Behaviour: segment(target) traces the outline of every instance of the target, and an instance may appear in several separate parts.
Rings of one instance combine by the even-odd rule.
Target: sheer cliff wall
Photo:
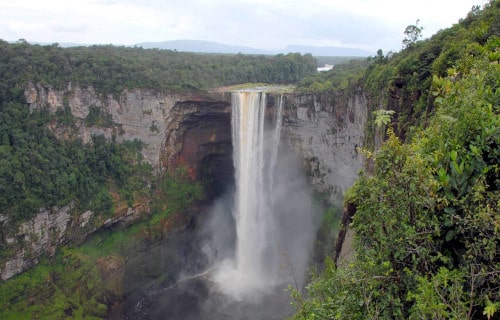
[[[49,128],[61,139],[77,137],[90,144],[94,135],[103,135],[118,142],[137,139],[145,143],[142,153],[144,157],[155,169],[157,173],[173,170],[180,165],[186,166],[193,179],[212,181],[209,197],[216,197],[224,192],[224,186],[231,182],[233,173],[230,116],[230,93],[176,94],[141,89],[124,91],[118,96],[98,94],[92,87],[83,88],[69,84],[65,90],[56,90],[40,84],[30,84],[25,90],[26,101],[31,109],[46,108],[53,113],[62,108],[69,108],[76,122],[72,128],[52,123]],[[343,192],[354,182],[363,160],[356,149],[362,145],[367,110],[366,101],[361,91],[350,94],[343,93],[323,95],[285,93],[282,141],[301,156],[312,185],[318,191],[328,195],[332,203],[340,203]],[[71,242],[81,242],[90,234],[104,227],[134,222],[149,214],[149,203],[138,203],[131,207],[124,205],[118,206],[112,218],[103,219],[91,211],[75,212],[73,202],[61,207],[41,208],[35,217],[16,228],[3,228],[2,238],[11,250],[0,259],[0,278],[5,280],[36,265],[42,255],[53,255],[59,245]],[[88,117],[91,110],[96,108],[111,120],[102,126],[89,124]],[[7,226],[10,219],[0,213],[0,225]],[[269,101],[271,105],[277,101],[276,94],[271,94]]]
[[[352,185],[362,166],[362,157],[359,153],[359,148],[363,146],[364,130],[367,117],[367,100],[362,91],[356,91],[350,94],[340,92],[320,95],[308,94],[292,94],[286,95],[283,135],[283,141],[303,156],[305,167],[310,177],[311,183],[317,191],[328,195],[331,204],[342,204],[342,197],[347,188]]]

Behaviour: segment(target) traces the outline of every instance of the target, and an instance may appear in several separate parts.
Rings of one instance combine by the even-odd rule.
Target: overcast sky
[[[30,42],[129,45],[142,42],[155,42],[184,39],[210,40],[227,44],[248,46],[260,49],[282,49],[289,45],[331,46],[360,48],[374,52],[378,49],[400,51],[405,27],[420,18],[420,25],[424,27],[423,35],[427,38],[441,29],[449,27],[467,14],[474,5],[483,5],[487,0],[0,0],[0,40],[13,41],[23,38]]]

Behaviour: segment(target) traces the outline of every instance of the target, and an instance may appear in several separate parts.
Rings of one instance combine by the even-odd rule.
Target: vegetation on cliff
[[[101,319],[105,317],[108,310],[106,293],[95,262],[88,257],[74,250],[65,248],[50,262],[44,261],[38,266],[10,281],[0,284],[0,316],[5,320],[26,319]]]
[[[492,1],[481,10],[475,7],[460,23],[440,32],[429,40],[414,43],[385,61],[377,62],[364,73],[363,84],[375,94],[382,91],[382,96],[398,93],[397,104],[381,104],[387,108],[397,107],[391,121],[387,122],[385,141],[378,150],[366,152],[373,164],[369,171],[362,174],[346,196],[346,201],[357,208],[350,227],[355,231],[355,260],[341,262],[339,267],[329,262],[324,273],[317,275],[308,288],[309,298],[303,299],[295,292],[298,319],[497,319],[500,312],[500,67],[500,1]],[[382,127],[385,121],[378,121]]]
[[[188,212],[193,204],[205,198],[201,184],[191,182],[186,170],[182,167],[171,174],[165,175],[158,179],[152,188],[156,198],[152,209],[151,216],[130,227],[117,230],[103,230],[92,236],[82,245],[66,245],[59,249],[54,257],[44,257],[39,265],[7,281],[0,283],[0,319],[102,319],[107,316],[111,305],[121,302],[126,295],[149,285],[175,279],[183,266],[181,260],[174,256],[177,252],[169,252],[168,247],[158,258],[151,254],[143,261],[133,261],[139,256],[151,248],[179,226],[187,224],[192,217]]]
[[[364,72],[370,64],[369,60],[354,59],[336,65],[330,70],[311,75],[303,78],[297,85],[296,91],[303,93],[317,93],[322,94],[335,91],[345,90],[356,84],[361,76],[361,72]]]
[[[84,145],[80,139],[61,140],[56,138],[48,128],[50,122],[60,125],[66,121],[66,125],[71,125],[71,114],[66,114],[62,111],[54,115],[45,110],[30,112],[29,107],[21,102],[22,98],[3,103],[0,110],[0,212],[11,219],[11,223],[27,220],[37,213],[38,208],[67,205],[70,201],[76,201],[79,210],[92,210],[105,216],[113,213],[113,201],[110,190],[115,188],[120,195],[130,203],[137,197],[147,193],[147,186],[152,176],[152,169],[148,164],[143,162],[140,152],[143,143],[136,141],[127,141],[121,144],[111,141],[106,141],[103,136],[94,136],[91,144]]]

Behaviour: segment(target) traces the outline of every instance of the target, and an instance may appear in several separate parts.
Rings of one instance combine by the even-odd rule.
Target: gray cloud
[[[278,49],[290,44],[357,47],[374,51],[380,48],[385,50],[401,48],[402,32],[407,25],[420,19],[424,28],[424,35],[430,36],[439,29],[448,27],[466,14],[473,4],[481,4],[486,0],[422,0],[418,2],[407,0],[352,0],[348,2],[335,0],[232,0],[191,0],[175,1],[153,0],[75,0],[62,3],[57,0],[26,0],[0,4],[0,38],[11,41],[24,38],[29,41],[131,44],[140,42],[185,39],[211,40],[229,44],[251,46],[264,49]],[[443,10],[447,12],[446,16],[441,15]]]

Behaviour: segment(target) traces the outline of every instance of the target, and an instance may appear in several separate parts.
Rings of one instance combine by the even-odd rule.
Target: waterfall
[[[281,96],[278,101],[273,121],[266,120],[266,93],[255,91],[232,92],[232,123],[233,161],[235,169],[235,179],[236,187],[233,214],[236,224],[236,247],[235,260],[230,262],[219,273],[219,281],[226,283],[231,283],[229,290],[232,295],[264,289],[282,281],[280,277],[280,246],[276,237],[278,228],[276,219],[273,214],[274,206],[273,192],[275,185],[274,175],[278,159],[278,151],[280,136],[283,105]]]
[[[254,282],[261,281],[275,267],[270,264],[275,243],[273,238],[274,224],[272,202],[273,178],[277,157],[279,141],[279,128],[272,130],[265,130],[265,118],[266,94],[261,92],[237,92],[232,95],[232,126],[234,154],[233,154],[236,176],[236,191],[234,216],[235,216],[237,232],[236,263],[237,272],[244,275]],[[281,115],[277,114],[278,120]]]

